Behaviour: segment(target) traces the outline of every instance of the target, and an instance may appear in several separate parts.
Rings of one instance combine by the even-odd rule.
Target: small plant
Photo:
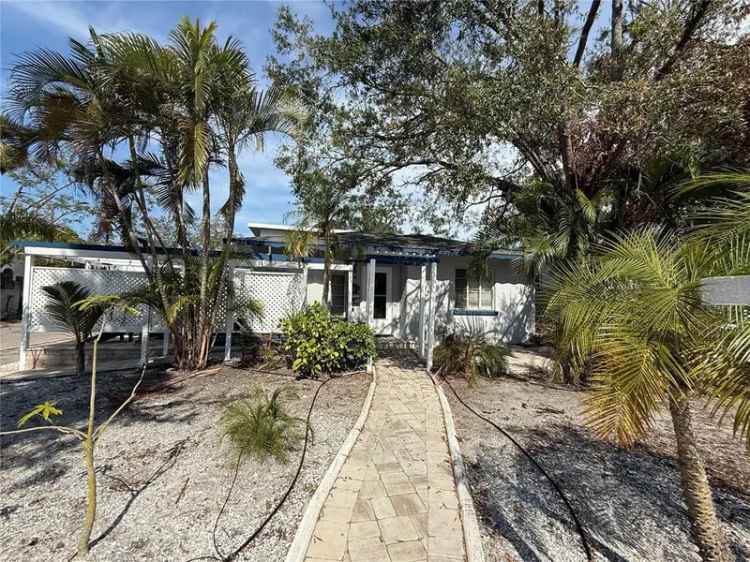
[[[63,414],[63,411],[55,406],[56,402],[46,401],[34,407],[19,419],[16,430],[0,432],[0,436],[47,430],[56,431],[64,435],[71,435],[77,438],[81,443],[87,480],[86,510],[78,545],[77,556],[85,557],[89,551],[91,535],[96,516],[97,504],[97,486],[95,462],[95,448],[98,441],[112,421],[134,400],[136,393],[144,378],[146,365],[142,366],[139,377],[129,395],[109,417],[97,426],[95,422],[95,410],[97,383],[97,364],[98,346],[108,314],[117,307],[127,314],[137,314],[136,310],[125,304],[120,297],[112,295],[90,296],[86,293],[87,297],[78,301],[70,301],[69,306],[73,315],[88,315],[93,308],[97,310],[98,317],[104,316],[97,335],[93,340],[92,363],[90,383],[89,409],[85,428],[79,428],[54,424],[52,418]],[[47,424],[30,427],[24,426],[34,418],[40,418]],[[73,286],[63,289],[68,296],[83,293],[75,291]]]
[[[508,348],[503,344],[490,341],[486,334],[478,329],[471,329],[466,332],[460,332],[449,334],[442,343],[435,348],[433,356],[434,370],[441,370],[446,374],[455,374],[462,373],[470,385],[474,384],[478,376],[493,377],[508,373],[508,363],[507,358],[510,354]]]
[[[287,463],[287,451],[302,439],[305,422],[303,419],[288,415],[284,410],[281,398],[287,391],[282,386],[273,392],[270,398],[259,388],[252,392],[250,398],[237,401],[228,405],[221,419],[224,437],[228,437],[239,456],[250,455],[262,461],[272,457],[281,463]]]
[[[42,287],[49,300],[45,307],[46,314],[59,325],[66,328],[73,334],[75,339],[77,373],[80,377],[85,374],[85,345],[94,338],[93,333],[96,325],[104,313],[104,307],[98,304],[83,309],[76,305],[91,296],[90,291],[75,282],[65,281],[53,285]]]
[[[304,310],[290,316],[282,322],[282,330],[285,336],[284,349],[291,357],[293,369],[306,377],[316,378],[324,373],[332,373],[361,367],[376,354],[375,339],[371,329],[366,324],[353,324],[333,317],[327,309],[318,303],[314,303]]]

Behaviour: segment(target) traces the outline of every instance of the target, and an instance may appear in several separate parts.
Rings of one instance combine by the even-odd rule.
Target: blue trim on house
[[[401,256],[374,254],[366,254],[359,258],[354,258],[349,261],[356,262],[366,262],[374,258],[378,264],[391,264],[414,265],[420,265],[435,262],[439,262],[439,256]]]
[[[462,309],[454,308],[452,311],[453,316],[497,316],[499,311],[487,309]]]

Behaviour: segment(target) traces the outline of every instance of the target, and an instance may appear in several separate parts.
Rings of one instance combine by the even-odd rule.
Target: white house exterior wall
[[[489,263],[490,274],[494,280],[493,289],[493,308],[498,315],[454,315],[455,290],[454,283],[456,270],[469,268],[471,257],[442,257],[438,263],[436,289],[436,338],[439,342],[445,335],[455,330],[478,329],[495,339],[510,343],[518,343],[527,340],[534,329],[535,313],[533,288],[514,269],[510,260],[494,260]],[[419,266],[406,266],[404,295],[401,300],[402,332],[401,337],[412,340],[417,340],[419,327],[419,296],[420,270]]]
[[[307,304],[311,304],[315,302],[322,302],[323,294],[323,270],[316,270],[308,269],[307,280]]]

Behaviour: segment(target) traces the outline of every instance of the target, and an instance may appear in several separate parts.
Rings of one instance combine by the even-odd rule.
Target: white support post
[[[225,342],[225,348],[224,361],[227,362],[231,361],[231,355],[232,337],[235,320],[234,302],[233,295],[233,290],[228,289],[226,304]],[[227,272],[228,286],[233,288],[234,284],[234,266],[230,265]]]
[[[170,333],[167,329],[163,333],[163,344],[162,355],[163,357],[167,357],[169,353]]]
[[[303,283],[302,281],[303,289],[302,302],[303,306],[306,306],[308,302],[308,264],[304,262],[303,267]]]
[[[367,269],[367,324],[372,327],[374,323],[374,296],[375,276],[376,262],[375,258],[370,258]]]
[[[149,326],[148,322],[142,326],[141,331],[141,365],[146,364],[148,360],[149,330]]]
[[[421,276],[419,288],[419,323],[418,346],[418,353],[421,358],[425,359],[425,333],[426,327],[425,318],[426,282],[426,265],[421,265],[420,269],[421,271]]]
[[[433,360],[433,351],[435,339],[435,326],[436,304],[436,288],[437,262],[432,262],[430,276],[429,301],[428,330],[427,339],[427,356],[426,361],[427,369],[431,371]]]
[[[19,355],[18,368],[21,372],[27,368],[27,354],[30,336],[31,320],[30,316],[31,312],[30,304],[32,283],[33,267],[33,256],[26,254],[24,264],[24,270],[22,294],[22,307],[21,336],[19,350]]]
[[[353,270],[349,269],[347,272],[347,320],[352,322],[353,318]]]

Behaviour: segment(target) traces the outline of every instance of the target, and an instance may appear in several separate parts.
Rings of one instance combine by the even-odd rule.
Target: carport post
[[[430,296],[429,305],[427,342],[427,355],[426,362],[427,370],[431,370],[433,361],[433,352],[435,336],[436,293],[437,262],[431,262],[430,284],[430,288],[429,292]]]
[[[367,322],[370,327],[374,327],[374,292],[375,278],[376,262],[375,258],[370,258],[367,269],[367,308],[366,306],[367,314]]]
[[[303,270],[302,288],[302,305],[306,307],[308,300],[308,280],[309,272],[308,265],[305,261],[302,266]]]
[[[425,308],[426,286],[426,265],[422,264],[420,268],[421,270],[421,278],[419,288],[419,322],[418,345],[418,354],[421,358],[425,359],[425,314],[426,306]]]
[[[163,357],[167,357],[169,352],[170,333],[168,329],[163,332],[163,348],[162,353]]]
[[[144,365],[147,363],[148,357],[149,323],[145,322],[141,329],[141,352],[140,356],[141,364]]]
[[[352,322],[353,318],[353,269],[350,267],[347,271],[347,320]]]
[[[18,368],[21,372],[27,368],[27,352],[29,344],[30,328],[30,304],[33,269],[33,255],[25,255],[22,295],[22,309],[21,336],[19,348],[19,355]]]
[[[225,348],[224,361],[228,363],[231,359],[231,353],[232,337],[235,321],[234,300],[233,296],[234,284],[234,266],[228,266],[227,281],[228,292],[226,302],[226,313],[225,336]]]

